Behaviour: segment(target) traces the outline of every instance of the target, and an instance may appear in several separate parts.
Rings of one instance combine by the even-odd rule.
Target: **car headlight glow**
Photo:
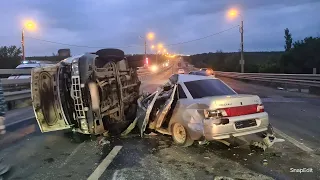
[[[151,69],[152,72],[156,72],[158,69],[159,68],[155,65],[153,65],[152,64]]]

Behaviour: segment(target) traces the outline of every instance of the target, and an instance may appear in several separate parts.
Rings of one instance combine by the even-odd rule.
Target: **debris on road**
[[[268,163],[266,159],[263,160],[263,165],[268,165]]]
[[[157,134],[153,132],[152,132],[147,135],[151,136],[157,136]]]
[[[210,159],[210,157],[203,157],[206,159]]]
[[[198,141],[199,145],[208,145],[209,143],[209,141],[205,140],[203,141],[199,141],[199,143]]]
[[[274,157],[280,157],[284,154],[281,152],[274,152],[270,153],[265,153],[265,157],[273,158]]]
[[[110,144],[110,141],[106,140],[106,138],[105,137],[101,138],[101,140],[99,141],[99,145],[103,146],[107,144]]]
[[[125,131],[121,133],[121,136],[125,136],[129,134],[135,127],[137,122],[137,118],[135,118],[135,119],[128,127]]]
[[[229,177],[223,176],[217,176],[213,179],[216,180],[234,180],[234,179]]]

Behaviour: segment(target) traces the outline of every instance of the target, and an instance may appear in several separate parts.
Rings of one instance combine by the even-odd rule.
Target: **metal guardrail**
[[[215,71],[216,76],[229,77],[229,78],[240,79],[244,79],[248,80],[266,82],[284,84],[289,85],[293,85],[311,87],[320,87],[320,74],[284,74],[264,73],[247,73],[227,72]]]
[[[30,86],[30,79],[15,79],[1,78],[1,82],[3,86],[4,93],[5,99],[8,102],[23,99],[31,98],[31,92],[29,88]],[[7,75],[11,76],[24,75],[31,75],[31,69],[0,69],[0,75]]]
[[[8,92],[4,92],[5,99],[8,103],[8,101],[13,101],[22,99],[31,98],[31,91],[29,90],[21,90],[23,91]]]

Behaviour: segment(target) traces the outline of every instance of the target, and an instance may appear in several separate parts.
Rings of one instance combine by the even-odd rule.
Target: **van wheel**
[[[175,143],[178,145],[185,147],[191,146],[193,144],[194,140],[191,139],[185,127],[179,123],[174,123],[172,126],[172,137]]]

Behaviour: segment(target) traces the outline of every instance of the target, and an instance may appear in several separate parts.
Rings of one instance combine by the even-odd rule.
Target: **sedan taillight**
[[[264,105],[260,104],[258,105],[257,106],[257,112],[264,112]]]
[[[215,117],[231,117],[245,115],[259,113],[264,112],[264,106],[261,104],[255,104],[253,105],[240,106],[234,107],[224,108],[216,110],[205,110],[205,116],[206,118]]]

